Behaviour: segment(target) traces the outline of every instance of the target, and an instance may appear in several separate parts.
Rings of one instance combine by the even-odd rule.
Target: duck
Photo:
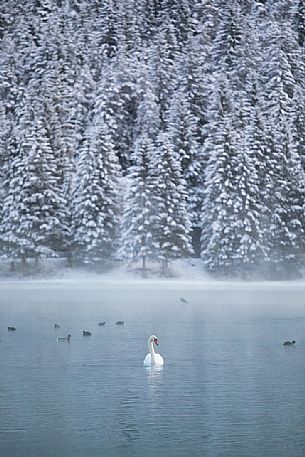
[[[93,334],[89,331],[87,331],[83,330],[83,336],[90,336]]]
[[[117,320],[116,325],[124,325],[124,321],[118,321]]]
[[[296,342],[295,340],[291,341],[286,341],[282,344],[285,346],[294,346]]]
[[[11,326],[9,326],[8,329],[8,331],[16,331],[16,328]]]
[[[57,339],[58,343],[60,341],[70,341],[71,337],[71,334],[69,334],[65,337],[58,337]]]
[[[60,325],[56,323],[55,322],[54,327],[55,329],[59,329],[60,327]]]
[[[188,302],[184,297],[180,297],[180,299],[181,303],[186,304],[188,304]]]
[[[99,321],[98,326],[103,326],[107,323],[104,321],[100,322]]]
[[[163,357],[159,354],[155,352],[154,348],[154,344],[156,345],[160,344],[158,339],[155,335],[151,335],[148,339],[148,344],[149,352],[146,356],[143,362],[144,366],[149,367],[160,367],[164,365],[164,361]]]

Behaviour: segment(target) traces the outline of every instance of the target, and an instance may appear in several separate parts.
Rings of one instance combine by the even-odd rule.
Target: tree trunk
[[[168,259],[166,258],[164,259],[165,269],[164,267],[165,272],[165,276],[168,276]]]
[[[25,254],[22,254],[21,257],[21,267],[23,275],[25,275],[26,271],[27,264],[26,262],[26,258]]]
[[[162,277],[165,277],[166,275],[166,259],[164,259],[166,258],[162,259],[161,273]]]
[[[70,268],[74,267],[73,266],[73,256],[71,252],[69,251],[68,251],[66,259],[67,259],[67,266]]]
[[[146,272],[146,256],[142,256],[142,272],[143,278],[146,278],[147,277]]]

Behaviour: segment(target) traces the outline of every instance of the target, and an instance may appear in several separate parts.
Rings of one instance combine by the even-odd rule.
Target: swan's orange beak
[[[157,346],[159,344],[158,339],[155,338],[154,341],[154,342]]]

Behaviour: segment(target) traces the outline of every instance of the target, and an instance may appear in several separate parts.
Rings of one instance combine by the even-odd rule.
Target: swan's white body
[[[154,347],[154,343],[158,344],[158,341],[155,335],[153,335],[149,337],[148,342],[148,347],[150,352],[147,354],[143,362],[145,366],[149,367],[153,366],[154,367],[159,366],[159,367],[164,365],[164,361],[162,356],[160,354],[156,353],[155,352]]]

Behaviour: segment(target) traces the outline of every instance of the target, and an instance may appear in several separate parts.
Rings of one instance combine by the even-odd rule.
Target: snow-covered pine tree
[[[167,120],[168,127],[167,131],[174,150],[179,155],[181,163],[183,175],[186,183],[187,201],[187,207],[192,226],[192,234],[200,225],[200,220],[199,215],[201,211],[204,171],[203,173],[204,162],[202,154],[202,147],[199,141],[198,132],[198,120],[192,111],[193,107],[190,102],[182,91],[177,91],[172,99],[170,108],[168,113]]]
[[[94,76],[90,67],[89,63],[84,63],[74,86],[73,93],[74,91],[75,108],[74,117],[77,128],[77,134],[76,138],[77,144],[77,149],[79,148],[79,144],[81,144],[85,132],[92,120],[92,112],[94,104],[96,92],[96,81],[94,80]]]
[[[235,187],[234,207],[235,219],[232,229],[236,229],[235,238],[235,253],[231,273],[244,277],[250,277],[255,274],[259,264],[265,260],[265,250],[261,235],[261,221],[264,214],[265,210],[261,197],[261,191],[259,173],[261,171],[257,165],[262,152],[262,146],[260,142],[257,119],[257,107],[253,102],[253,97],[249,97],[250,94],[244,94],[245,98],[240,100],[240,109],[239,113],[240,131],[236,129],[237,135],[237,143],[235,147],[236,158],[234,171],[236,180]]]
[[[75,96],[75,85],[79,75],[83,52],[79,46],[79,37],[83,33],[76,34],[74,30],[75,15],[71,6],[66,1],[59,5],[57,1],[49,0],[33,4],[35,11],[30,28],[33,45],[26,48],[22,60],[24,75],[24,80],[36,111],[36,116],[43,119],[44,125],[48,126],[49,143],[57,162],[56,173],[56,178],[64,194],[64,198],[69,202],[70,196],[70,187],[74,155],[84,127],[79,124],[78,110],[79,98]],[[68,206],[60,215],[62,226],[68,226],[69,222]],[[64,231],[65,238],[61,242],[61,250],[68,254],[69,237],[67,231]]]
[[[145,47],[147,47],[151,44],[152,40],[158,31],[158,27],[160,23],[161,19],[162,7],[161,9],[162,0],[144,0],[140,2],[135,1],[135,5],[133,13],[136,18],[138,25],[139,29],[139,33],[141,37],[142,47],[142,51],[146,52],[145,51]]]
[[[173,259],[190,255],[192,251],[191,238],[190,234],[191,230],[191,223],[187,212],[186,191],[186,183],[183,177],[179,155],[175,151],[167,133],[161,132],[157,138],[154,156],[151,164],[152,168],[151,173],[151,188],[154,204],[154,219],[152,236],[157,246],[157,256],[162,264],[162,274],[165,275],[168,271],[168,261]]]
[[[174,91],[171,99],[170,108],[167,114],[167,128],[172,140],[175,150],[179,152],[181,159],[183,173],[187,184],[187,194],[188,210],[192,224],[192,236],[195,253],[199,255],[200,249],[200,237],[201,223],[200,219],[202,200],[202,193],[204,186],[204,169],[206,165],[206,157],[204,157],[202,145],[204,141],[207,122],[206,116],[207,112],[207,102],[209,89],[210,49],[210,40],[207,23],[197,23],[196,35],[189,33],[189,39],[179,60],[179,70],[178,89]]]
[[[148,259],[152,258],[155,251],[155,247],[156,243],[152,234],[153,214],[153,195],[151,191],[152,179],[152,168],[151,163],[155,152],[154,145],[154,140],[158,133],[160,125],[159,109],[155,95],[147,73],[147,69],[144,65],[142,72],[138,82],[140,99],[137,112],[137,116],[134,129],[134,134],[136,138],[131,156],[131,162],[126,179],[129,184],[125,193],[122,223],[122,247],[120,252],[123,257],[133,260],[142,259],[142,263],[143,275],[145,276],[146,264]]]
[[[19,63],[19,52],[18,44],[23,32],[22,27],[18,20],[17,5],[11,5],[13,17],[8,14],[9,5],[6,1],[2,8],[1,20],[3,28],[2,30],[0,54],[0,76],[1,120],[1,173],[0,171],[1,189],[0,218],[0,253],[7,253],[7,240],[4,240],[2,236],[7,228],[4,226],[5,218],[4,198],[7,193],[13,177],[11,173],[11,166],[16,154],[17,145],[16,136],[14,132],[15,122],[15,114],[16,106],[20,97],[21,90]],[[14,29],[11,24],[14,24]]]
[[[223,16],[219,17],[218,27],[212,47],[212,60],[211,65],[213,72],[210,81],[211,88],[207,113],[206,138],[203,149],[208,161],[205,176],[205,187],[202,211],[202,258],[207,269],[221,275],[245,274],[253,269],[258,257],[262,256],[262,248],[259,236],[259,223],[260,211],[258,177],[256,169],[257,153],[252,142],[254,138],[256,107],[251,92],[254,83],[250,84],[251,76],[257,64],[256,48],[251,35],[252,30],[238,2],[227,2],[223,7]]]
[[[14,128],[10,133],[9,141],[6,148],[6,152],[3,167],[3,181],[2,185],[3,189],[3,196],[4,196],[1,208],[0,243],[1,243],[1,253],[5,255],[11,260],[12,268],[14,268],[14,261],[20,259],[20,255],[24,255],[22,250],[20,253],[19,246],[25,244],[22,239],[20,244],[19,241],[19,236],[20,232],[19,228],[21,221],[19,217],[21,213],[21,206],[23,175],[23,161],[18,147],[17,134]]]
[[[160,128],[160,110],[152,82],[151,83],[147,62],[140,62],[137,83],[137,113],[133,128],[133,133],[135,140],[140,137],[146,134],[151,140],[155,140]]]
[[[256,79],[249,79],[245,91],[240,90],[238,99],[230,81],[224,75],[215,86],[213,96],[210,100],[209,119],[209,132],[204,146],[206,153],[209,157],[205,180],[206,184],[204,195],[202,218],[202,259],[207,269],[221,276],[246,276],[252,273],[264,256],[264,248],[260,234],[260,226],[263,209],[261,199],[261,190],[258,165],[262,154],[261,136],[258,129],[259,125],[257,114],[255,86]]]
[[[229,85],[226,79],[222,84],[219,79],[214,88],[213,96],[210,100],[209,119],[209,133],[205,141],[204,148],[209,159],[205,173],[205,180],[206,184],[202,209],[202,233],[201,240],[202,248],[201,255],[204,265],[208,270],[225,276],[233,265],[235,254],[235,240],[232,232],[236,232],[236,223],[234,211],[235,186],[236,182],[235,170],[237,165],[236,158],[236,134],[233,127],[232,116],[230,108],[231,103]]]
[[[191,19],[193,35],[204,33],[207,43],[215,38],[215,34],[217,30],[219,19],[222,14],[222,9],[219,0],[194,0],[193,4],[191,8],[192,14],[192,19]]]
[[[10,130],[9,123],[6,118],[5,111],[5,107],[4,103],[0,99],[0,159],[0,228],[2,224],[2,219],[1,219],[3,203],[5,195],[4,183],[5,177],[5,161],[7,154],[7,150]],[[1,256],[2,247],[0,242],[0,254]]]
[[[294,3],[294,23],[298,38],[298,39],[299,44],[302,49],[304,54],[305,35],[305,1],[303,0],[295,0]]]
[[[269,129],[265,123],[266,133],[266,158],[268,165],[265,183],[264,204],[269,208],[269,217],[261,227],[261,235],[264,239],[264,245],[269,253],[267,266],[271,276],[280,277],[292,277],[300,273],[304,259],[304,215],[303,211],[304,199],[304,171],[301,166],[300,158],[297,152],[295,140],[296,136],[293,133],[293,125],[289,126],[283,136],[281,134],[281,149],[277,149],[279,133],[274,131],[275,135],[272,139]]]
[[[302,175],[300,157],[297,153],[297,135],[295,130],[293,106],[293,97],[295,85],[295,80],[287,54],[283,48],[283,38],[280,26],[275,21],[267,20],[265,27],[265,39],[263,43],[264,65],[262,69],[263,97],[262,111],[266,146],[266,158],[268,165],[265,188],[269,190],[264,195],[265,205],[269,207],[270,215],[268,226],[263,228],[266,246],[269,246],[270,256],[269,261],[270,269],[276,275],[296,274],[299,270],[304,257],[304,237],[302,204],[304,200],[303,189],[304,176]]]
[[[118,223],[118,180],[120,176],[120,167],[114,151],[112,140],[105,125],[101,122],[88,128],[76,165],[76,175],[74,179],[72,194],[72,223],[73,245],[73,256],[80,263],[93,263],[99,261],[106,261],[112,257],[115,247]]]
[[[228,78],[232,77],[232,73],[236,68],[239,52],[243,49],[242,44],[242,36],[244,21],[244,17],[240,3],[236,0],[225,0],[222,4],[221,11],[217,25],[217,28],[211,49],[211,70],[219,74],[225,74]]]
[[[148,50],[150,73],[151,71],[151,78],[158,101],[160,111],[161,125],[162,129],[166,129],[166,114],[170,106],[170,101],[175,89],[177,86],[177,68],[178,58],[180,54],[180,46],[176,39],[174,27],[168,16],[165,16],[162,22],[161,28],[153,44]]]
[[[22,111],[19,104],[20,117],[18,125],[14,128],[8,149],[5,164],[5,178],[4,182],[5,196],[3,204],[2,221],[0,236],[6,255],[12,259],[20,259],[24,265],[27,258],[34,258],[36,263],[40,258],[56,256],[67,228],[61,224],[64,219],[65,205],[57,173],[57,162],[49,143],[49,135],[42,119],[35,117],[35,108],[25,100]]]
[[[177,42],[183,45],[187,41],[192,22],[191,18],[192,16],[192,1],[188,0],[164,0],[163,8],[165,15],[167,15],[176,37]]]
[[[4,188],[5,172],[5,166],[7,155],[9,140],[11,133],[13,123],[14,113],[15,99],[18,88],[15,71],[15,60],[14,51],[10,37],[2,39],[2,47],[5,43],[6,52],[0,53],[0,133],[0,210],[0,227],[1,225],[1,211],[3,203],[3,199],[5,194]],[[1,244],[0,246],[0,254],[1,252]]]
[[[115,56],[117,52],[120,38],[118,34],[118,30],[119,26],[116,11],[116,6],[114,0],[105,0],[102,2],[95,2],[94,6],[86,1],[84,3],[84,9],[86,13],[85,17],[82,17],[82,21],[83,27],[81,28],[87,40],[85,42],[86,55],[88,56],[88,63],[90,62],[92,66],[92,70],[100,77],[104,63]]]
[[[268,211],[264,203],[263,194],[265,190],[264,185],[265,169],[265,147],[261,113],[260,112],[261,89],[259,75],[262,61],[259,41],[257,35],[258,5],[254,2],[250,2],[248,11],[242,21],[241,38],[242,45],[238,47],[236,55],[236,63],[231,75],[234,96],[233,111],[234,127],[238,135],[237,153],[238,171],[239,175],[236,192],[236,205],[238,209],[240,230],[237,237],[238,243],[235,262],[237,274],[246,275],[261,273],[260,268],[266,260],[266,248],[263,243],[262,230],[263,222]]]
[[[146,275],[147,260],[151,259],[155,251],[155,242],[152,231],[153,215],[154,209],[151,188],[150,165],[154,152],[154,146],[152,141],[146,132],[142,136],[137,138],[131,157],[131,165],[126,179],[127,187],[124,199],[121,238],[122,239],[120,253],[122,257],[134,261],[142,258],[142,266],[143,276]]]
[[[295,144],[297,145],[298,153],[302,163],[302,167],[305,171],[305,91],[303,87],[299,85],[299,86],[295,88],[292,103],[292,109],[293,123],[295,127],[295,135],[296,133]]]
[[[136,91],[137,69],[133,67],[134,59],[125,57],[122,48],[113,61],[105,67],[102,78],[97,85],[96,99],[92,113],[93,123],[97,119],[102,118],[106,126],[114,144],[116,152],[119,158],[121,166],[125,169],[129,166],[129,155],[131,150],[133,138],[133,125],[135,121],[137,109],[137,104],[136,100],[137,96]]]

